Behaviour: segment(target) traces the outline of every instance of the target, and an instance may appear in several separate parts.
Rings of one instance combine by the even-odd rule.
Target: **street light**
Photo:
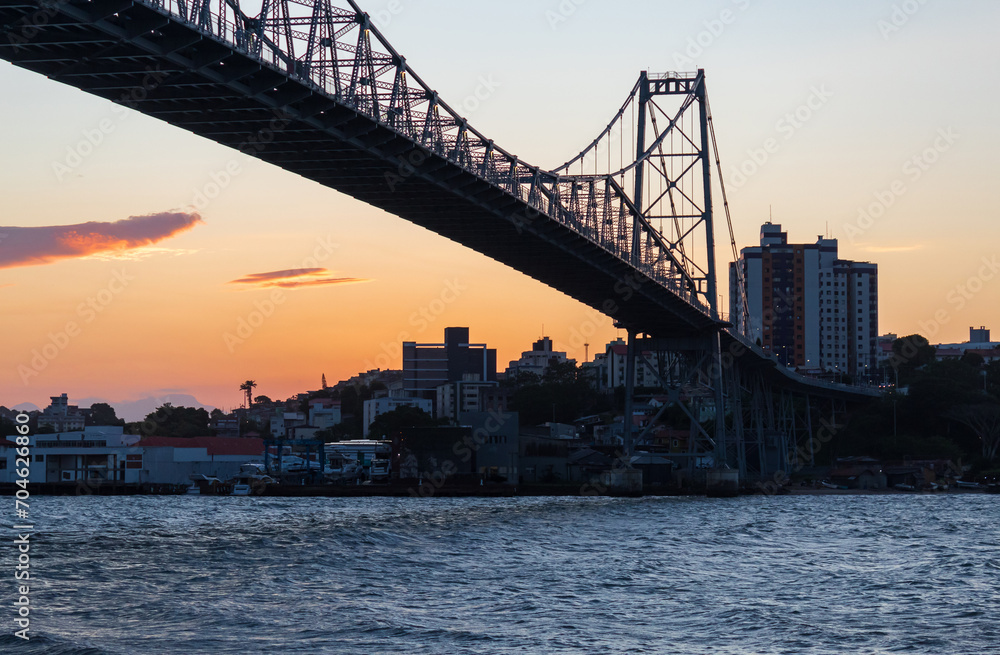
[[[894,436],[894,440],[897,436],[897,413],[896,408],[898,397],[899,388],[898,377],[898,366],[894,367],[895,375],[895,383],[893,391],[893,416]]]

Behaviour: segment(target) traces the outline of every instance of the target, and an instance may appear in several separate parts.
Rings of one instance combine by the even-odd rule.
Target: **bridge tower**
[[[473,127],[414,71],[354,0],[0,0],[0,58],[265,161],[373,205],[503,263],[607,315],[628,331],[626,451],[655,439],[650,426],[661,418],[687,439],[669,454],[694,468],[708,463],[737,470],[745,479],[787,469],[793,455],[812,462],[817,445],[811,437],[806,450],[794,441],[816,432],[819,399],[841,402],[866,400],[873,394],[807,379],[790,372],[734,329],[719,307],[715,231],[724,216],[735,261],[737,254],[703,71],[659,74],[643,72],[616,115],[587,147],[555,170],[528,164]],[[660,403],[656,419],[635,434],[631,421],[636,401],[650,401]],[[746,325],[747,304],[743,297],[737,309]],[[843,407],[831,407],[830,417],[843,416]]]

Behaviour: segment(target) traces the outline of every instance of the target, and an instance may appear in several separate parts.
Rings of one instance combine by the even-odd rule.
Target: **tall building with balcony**
[[[815,244],[791,244],[779,224],[766,223],[761,227],[760,245],[742,249],[739,261],[730,265],[730,313],[738,328],[789,367],[862,377],[874,373],[877,367],[878,339],[878,273],[877,264],[838,259],[838,240],[819,237]],[[739,307],[738,269],[742,270],[748,306],[749,325]]]
[[[496,382],[496,350],[488,348],[485,344],[470,344],[468,327],[450,327],[444,329],[444,343],[432,344],[403,342],[403,394],[409,397],[425,398],[434,401],[438,387],[454,382],[469,381]]]

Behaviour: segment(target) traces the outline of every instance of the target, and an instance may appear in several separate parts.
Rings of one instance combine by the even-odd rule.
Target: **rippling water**
[[[980,495],[923,496],[749,497],[726,500],[697,498],[341,499],[184,497],[33,498],[36,532],[33,540],[32,641],[11,638],[13,579],[0,585],[0,652],[88,655],[242,653],[587,653],[850,654],[894,652],[976,654],[1000,653],[1000,498]]]

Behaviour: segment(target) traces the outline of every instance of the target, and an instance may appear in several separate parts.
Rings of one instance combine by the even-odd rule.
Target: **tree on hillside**
[[[984,365],[985,361],[983,357],[978,353],[969,351],[965,351],[959,361],[963,364],[978,370]]]
[[[252,397],[253,389],[257,387],[256,381],[252,380],[248,380],[240,385],[239,389],[245,393],[246,399],[246,407],[249,408],[252,404]]]
[[[354,430],[352,425],[344,423],[339,423],[323,429],[316,431],[314,438],[326,442],[334,442],[361,438],[361,432]]]
[[[13,421],[0,416],[0,438],[4,438],[8,436],[15,436],[19,433],[17,429],[17,424]]]
[[[335,392],[332,387],[327,387],[327,388],[309,392],[309,400],[317,399],[322,398],[332,398],[336,399],[339,398],[339,392]]]
[[[93,403],[85,420],[85,425],[90,426],[125,426],[125,420],[117,418],[115,409],[107,403]]]
[[[897,370],[902,379],[900,384],[906,384],[912,377],[916,370],[935,360],[936,349],[930,345],[927,339],[918,334],[913,334],[895,340],[892,345],[893,354],[888,361],[889,366]]]
[[[946,414],[953,408],[962,405],[979,402],[982,398],[981,391],[977,391],[975,371],[955,360],[934,362],[921,371],[914,373],[906,395],[901,395],[898,400],[898,432],[927,437],[948,433],[949,424]]]
[[[986,380],[989,392],[995,396],[1000,396],[1000,360],[995,360],[985,365]]]
[[[520,420],[523,425],[535,425],[550,421],[569,423],[582,416],[589,414],[597,414],[612,408],[611,399],[596,392],[580,371],[575,362],[551,362],[541,377],[529,373],[518,376],[515,382],[516,388],[510,400],[510,410],[520,412]]]
[[[209,426],[210,418],[209,413],[203,408],[175,407],[167,403],[147,415],[144,421],[130,425],[132,432],[145,436],[194,437],[212,435]]]
[[[254,403],[259,405],[264,404],[269,405],[273,403],[272,399],[265,395],[261,395],[254,398]]]
[[[964,405],[956,407],[948,413],[948,417],[965,425],[977,436],[981,443],[983,456],[986,461],[992,463],[996,457],[1000,442],[1000,405],[992,403],[983,403],[975,405]]]

